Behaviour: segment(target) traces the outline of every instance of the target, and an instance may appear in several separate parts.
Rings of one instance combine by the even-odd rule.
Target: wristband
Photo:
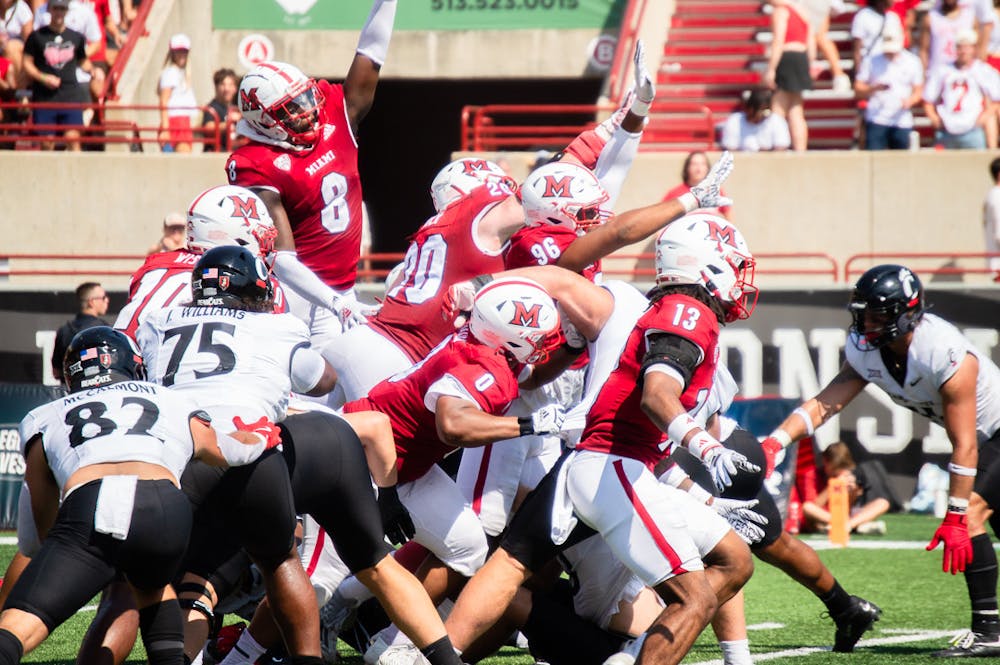
[[[682,413],[673,419],[669,424],[666,432],[669,438],[679,446],[684,445],[684,438],[692,431],[696,429],[701,429],[700,425],[687,413]]]
[[[791,444],[792,440],[791,436],[785,431],[779,428],[772,432],[770,436],[779,442],[783,446],[781,447],[786,447]]]
[[[531,416],[527,417],[518,417],[517,420],[519,427],[519,436],[526,436],[534,434],[534,430]]]
[[[722,444],[704,430],[701,430],[693,436],[687,445],[688,450],[704,462],[707,453],[718,448],[722,448]]]
[[[699,208],[700,204],[695,196],[689,192],[687,192],[679,196],[677,200],[683,205],[685,213],[689,213]]]
[[[804,423],[806,427],[807,436],[812,436],[815,431],[811,415],[802,407],[797,407],[791,414],[798,416]]]
[[[561,347],[563,351],[572,356],[579,356],[586,350],[586,346],[582,347],[577,347],[573,346],[567,341],[562,344]]]
[[[641,117],[647,117],[651,103],[652,102],[643,101],[637,97],[629,109],[632,114]]]
[[[952,496],[949,496],[948,503],[948,513],[964,514],[968,511],[969,499],[964,499]]]
[[[948,471],[957,475],[967,477],[976,477],[977,473],[977,469],[975,468],[967,467],[956,464],[950,461],[947,466]]]
[[[712,499],[713,495],[695,482],[688,490],[689,495],[700,503],[704,503],[706,504]]]

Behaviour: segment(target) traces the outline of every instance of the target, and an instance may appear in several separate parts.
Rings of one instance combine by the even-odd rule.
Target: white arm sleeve
[[[240,466],[252,463],[266,451],[266,443],[262,440],[256,444],[245,444],[233,438],[227,434],[220,432],[216,429],[216,434],[217,444],[219,449],[229,466]]]
[[[380,67],[384,64],[392,32],[397,4],[396,0],[375,0],[371,11],[360,33],[356,52],[367,57]]]
[[[600,153],[594,172],[603,187],[609,195],[607,209],[613,209],[627,175],[635,158],[643,132],[633,133],[628,132],[619,126],[615,130],[610,139]]]
[[[292,353],[290,363],[290,374],[292,391],[299,393],[306,393],[316,387],[322,377],[327,365],[325,359],[316,351],[306,346],[297,346]]]
[[[334,303],[339,297],[334,290],[321,281],[310,269],[300,262],[294,251],[282,250],[275,253],[273,268],[275,274],[283,285],[291,289],[310,302],[321,307],[332,309]]]

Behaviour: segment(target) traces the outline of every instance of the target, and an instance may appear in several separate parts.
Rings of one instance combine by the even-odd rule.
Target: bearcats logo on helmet
[[[572,176],[568,175],[562,177],[557,180],[554,175],[547,175],[544,177],[545,187],[543,197],[566,197],[571,196],[571,188]]]
[[[100,353],[98,358],[99,362],[102,367],[106,368],[110,367],[112,363],[112,359],[111,354],[106,352]]]
[[[542,309],[542,304],[534,303],[529,310],[522,301],[516,300],[512,301],[515,309],[510,323],[516,325],[533,328],[540,328],[540,317]]]
[[[229,198],[234,205],[233,217],[236,218],[259,220],[260,216],[257,209],[257,200],[249,197],[244,198],[237,195],[230,195]]]

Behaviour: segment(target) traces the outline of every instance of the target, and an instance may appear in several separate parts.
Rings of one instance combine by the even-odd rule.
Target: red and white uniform
[[[520,229],[512,236],[505,254],[505,264],[507,269],[529,266],[556,265],[563,252],[579,237],[574,231],[562,226],[530,226]],[[595,283],[600,283],[602,276],[600,260],[583,269],[580,273],[589,280]]]
[[[392,377],[373,388],[367,397],[344,405],[346,413],[370,410],[386,413],[391,420],[396,444],[399,497],[410,513],[416,530],[414,540],[426,547],[447,565],[463,575],[470,576],[485,562],[487,543],[482,527],[455,484],[436,463],[457,449],[442,442],[438,437],[434,410],[439,397],[447,396],[466,400],[485,412],[496,415],[503,414],[517,394],[517,379],[505,353],[466,339],[467,327],[441,345],[423,362],[407,373]]]
[[[279,194],[289,219],[299,259],[330,287],[341,292],[352,289],[355,284],[362,232],[362,194],[358,168],[358,151],[347,113],[342,86],[320,81],[316,84],[326,100],[320,111],[320,127],[316,144],[309,150],[298,151],[253,141],[237,149],[231,154],[226,167],[229,183],[249,188],[268,189]]]
[[[128,302],[119,314],[114,326],[135,339],[137,330],[151,312],[189,302],[192,298],[190,274],[201,255],[183,249],[150,255],[139,269],[132,275],[129,288]]]
[[[954,65],[943,65],[929,72],[923,95],[923,100],[934,104],[946,131],[954,135],[963,134],[974,129],[978,119],[988,101],[1000,101],[1000,74],[993,68],[980,60],[974,60],[970,65],[961,69]]]
[[[450,285],[479,275],[503,271],[502,253],[480,247],[476,239],[479,222],[491,210],[511,195],[511,191],[500,183],[489,183],[450,205],[426,222],[411,240],[404,261],[404,276],[400,284],[388,292],[379,313],[369,319],[369,325],[353,328],[327,345],[323,353],[338,374],[338,393],[342,396],[341,403],[361,398],[379,382],[425,358],[437,344],[454,332],[453,324],[441,317],[442,302]]]

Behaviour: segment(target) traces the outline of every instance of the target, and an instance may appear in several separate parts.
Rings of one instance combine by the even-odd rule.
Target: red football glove
[[[776,458],[777,454],[782,451],[783,447],[779,441],[773,437],[768,437],[761,442],[761,446],[764,453],[766,462],[765,475],[765,479],[771,475],[775,468]]]
[[[954,575],[965,570],[966,566],[973,560],[973,550],[967,527],[967,517],[965,513],[961,513],[949,511],[926,548],[928,552],[933,550],[940,542],[944,542],[944,548],[942,568],[942,572],[950,572]]]
[[[275,447],[281,443],[281,436],[280,429],[264,415],[258,421],[251,423],[246,423],[238,416],[233,418],[234,425],[238,431],[251,432],[258,434],[266,440],[266,449],[270,449]]]

